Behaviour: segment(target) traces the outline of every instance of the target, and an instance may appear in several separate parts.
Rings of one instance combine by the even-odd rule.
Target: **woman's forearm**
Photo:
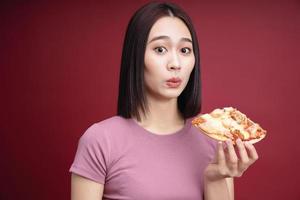
[[[230,193],[228,186],[228,184],[226,178],[221,178],[223,179],[213,180],[213,181],[206,179],[204,179],[204,199],[207,200],[233,200],[233,195],[231,194]]]

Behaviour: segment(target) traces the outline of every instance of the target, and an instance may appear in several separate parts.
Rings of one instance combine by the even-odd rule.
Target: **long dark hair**
[[[201,91],[200,68],[199,48],[196,33],[190,18],[178,5],[171,3],[151,2],[138,9],[129,21],[127,28],[123,46],[121,65],[119,85],[118,107],[117,114],[126,118],[136,117],[140,121],[140,116],[139,109],[143,112],[144,116],[148,112],[147,100],[145,96],[144,79],[144,56],[148,37],[150,30],[155,22],[161,17],[168,16],[176,17],[182,20],[188,28],[192,36],[193,48],[195,59],[195,65],[191,74],[187,85],[178,98],[178,107],[184,119],[195,116],[197,114],[201,111]]]

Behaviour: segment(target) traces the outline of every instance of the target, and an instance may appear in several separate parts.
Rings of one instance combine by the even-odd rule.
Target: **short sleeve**
[[[105,136],[105,132],[97,127],[97,124],[94,124],[86,130],[79,140],[77,149],[74,161],[69,171],[76,174],[84,177],[94,181],[98,183],[104,184],[108,166],[109,160],[109,147],[107,139]]]
[[[208,141],[209,147],[210,145],[210,151],[209,149],[208,153],[210,160],[211,163],[214,159],[216,159],[215,157],[217,152],[218,146],[218,141],[207,136],[206,137]]]
[[[216,153],[218,148],[218,141],[214,139],[210,139],[212,140],[210,142],[214,150],[214,153]]]

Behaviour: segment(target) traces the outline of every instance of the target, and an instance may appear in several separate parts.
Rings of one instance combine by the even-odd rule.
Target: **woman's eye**
[[[190,54],[192,50],[190,48],[186,47],[184,48],[183,49],[182,47],[181,52],[185,54]]]
[[[157,53],[161,54],[165,53],[167,51],[166,48],[162,47],[157,47],[154,49]]]

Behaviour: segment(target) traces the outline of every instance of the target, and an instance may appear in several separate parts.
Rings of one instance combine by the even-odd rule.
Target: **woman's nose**
[[[168,64],[168,70],[173,71],[177,71],[181,69],[180,64],[180,60],[178,55],[176,54],[178,53],[173,52],[175,53],[172,53],[171,57]]]

